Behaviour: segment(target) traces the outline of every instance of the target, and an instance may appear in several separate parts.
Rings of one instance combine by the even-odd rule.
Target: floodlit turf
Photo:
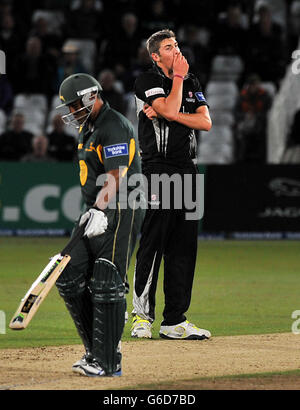
[[[286,332],[291,331],[292,321],[292,312],[300,309],[299,294],[300,288],[299,279],[300,241],[199,241],[197,265],[193,290],[192,301],[188,314],[188,319],[199,326],[210,330],[214,336]],[[0,310],[6,314],[6,334],[0,334],[0,348],[70,344],[78,344],[80,340],[63,302],[54,287],[26,330],[12,331],[7,326],[21,299],[48,261],[50,256],[59,252],[67,242],[67,238],[0,238]],[[157,319],[154,325],[154,338],[158,337],[159,324],[162,319],[163,301],[162,283],[163,277],[161,270],[157,294]],[[129,340],[131,321],[130,319],[125,328],[123,340]],[[129,273],[130,285],[132,280],[134,261],[133,257]],[[131,291],[127,299],[129,313],[132,308]]]

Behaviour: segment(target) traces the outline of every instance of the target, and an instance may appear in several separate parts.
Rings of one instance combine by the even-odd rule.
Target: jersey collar
[[[158,66],[157,65],[156,63],[153,63],[153,67],[154,71],[158,73],[158,74],[166,79],[171,80],[170,78],[165,75],[162,69]]]

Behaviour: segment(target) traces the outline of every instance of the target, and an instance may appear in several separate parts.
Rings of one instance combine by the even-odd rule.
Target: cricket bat
[[[21,330],[26,328],[39,308],[41,304],[48,294],[58,278],[61,274],[71,259],[68,253],[81,238],[82,238],[87,221],[86,223],[77,228],[72,238],[63,250],[58,254],[52,257],[50,261],[43,270],[38,277],[33,283],[23,298],[15,314],[11,320],[9,327],[14,330]]]

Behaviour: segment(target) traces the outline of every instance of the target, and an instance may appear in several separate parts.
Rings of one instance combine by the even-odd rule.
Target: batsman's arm
[[[102,188],[99,192],[98,194],[94,205],[99,209],[101,210],[105,210],[110,202],[112,202],[116,195],[119,189],[120,183],[121,185],[122,175],[122,171],[119,167],[119,169],[110,170],[106,174],[107,179]]]

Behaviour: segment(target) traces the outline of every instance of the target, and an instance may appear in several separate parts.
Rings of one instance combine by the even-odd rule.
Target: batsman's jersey
[[[138,77],[135,83],[135,90],[137,111],[139,122],[138,135],[143,164],[152,163],[178,164],[190,162],[196,156],[196,140],[194,130],[184,125],[177,122],[170,122],[163,118],[148,119],[142,110],[145,103],[151,105],[156,98],[167,97],[171,91],[172,85],[172,80],[165,76],[161,69],[156,66],[152,68]],[[183,83],[183,94],[180,112],[185,113],[195,113],[198,107],[202,106],[207,104],[202,92],[201,86],[197,78],[192,74],[188,74]]]
[[[91,130],[85,125],[79,134],[78,147],[78,155],[80,171],[80,181],[82,196],[87,207],[93,206],[101,186],[97,182],[98,177],[112,170],[122,168],[122,173],[129,179],[132,174],[141,173],[138,143],[135,136],[133,127],[129,121],[121,114],[114,110],[105,102],[101,109],[99,114]],[[133,188],[128,186],[128,191]]]

